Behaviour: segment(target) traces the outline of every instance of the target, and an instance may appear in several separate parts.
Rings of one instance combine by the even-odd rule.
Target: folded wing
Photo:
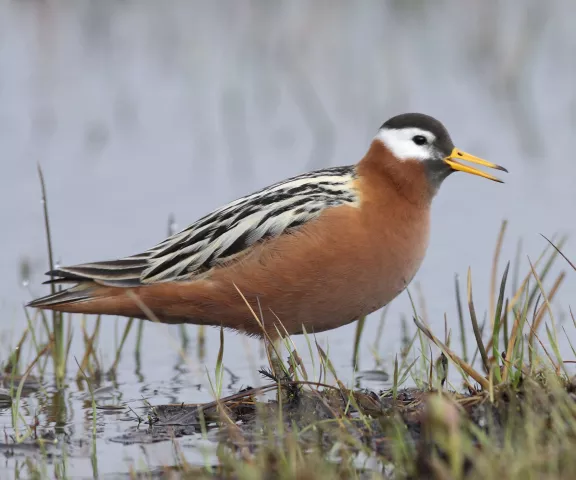
[[[208,273],[212,269],[246,253],[259,242],[294,231],[304,224],[320,216],[324,209],[341,205],[358,203],[358,198],[353,183],[355,172],[353,167],[337,167],[309,173],[273,185],[253,194],[240,198],[200,219],[189,227],[173,235],[154,247],[140,254],[116,260],[96,262],[58,268],[47,273],[52,278],[45,283],[71,283],[79,285],[67,291],[75,292],[76,301],[81,301],[83,296],[89,295],[86,282],[113,287],[133,287],[162,282],[190,280]],[[50,296],[33,302],[31,306],[41,306]]]

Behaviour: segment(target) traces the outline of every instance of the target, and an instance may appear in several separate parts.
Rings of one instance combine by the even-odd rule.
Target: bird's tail
[[[96,284],[92,282],[83,282],[65,290],[36,299],[29,303],[27,306],[36,308],[47,309],[53,309],[58,310],[58,307],[63,305],[79,303],[88,301],[93,298],[94,292],[98,289]]]
[[[29,303],[27,306],[37,308],[69,313],[121,315],[128,317],[145,318],[142,311],[127,293],[130,288],[109,287],[100,285],[94,282],[81,282],[74,286],[56,293],[39,298]],[[137,287],[134,291],[138,291]]]
[[[129,298],[126,293],[131,287],[137,290],[142,285],[139,278],[141,273],[147,265],[146,258],[142,255],[119,260],[101,262],[58,268],[47,273],[51,278],[43,283],[61,285],[67,285],[66,289],[31,301],[27,306],[43,309],[75,313],[106,313],[130,316],[136,313],[142,315],[141,310],[135,307],[134,301]]]

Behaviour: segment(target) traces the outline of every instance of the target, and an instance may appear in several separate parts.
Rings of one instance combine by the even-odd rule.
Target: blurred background
[[[491,261],[502,220],[509,219],[500,266],[514,259],[521,238],[522,273],[528,270],[527,255],[534,261],[546,246],[543,235],[575,234],[576,30],[572,27],[576,6],[567,0],[511,2],[492,0],[307,2],[153,0],[128,1],[2,0],[0,6],[0,340],[10,345],[26,326],[23,303],[48,291],[41,283],[48,267],[37,164],[45,173],[56,261],[61,264],[116,258],[145,250],[166,236],[171,214],[176,228],[182,228],[225,202],[284,178],[316,168],[355,163],[362,157],[379,126],[392,115],[413,110],[433,115],[445,123],[458,147],[508,168],[504,186],[460,173],[447,179],[433,206],[433,229],[428,255],[410,290],[422,297],[421,312],[438,332],[457,326],[454,286],[455,273],[465,280],[468,267],[472,268],[477,310],[487,312]],[[196,377],[166,377],[167,364],[179,368],[178,328],[148,324],[144,331],[144,379],[133,377],[131,358],[125,359],[123,381],[137,398],[142,390],[161,392],[154,400],[201,401],[211,396],[194,388],[203,382],[203,364],[213,365],[217,353],[218,331],[207,330],[206,356]],[[252,382],[260,357],[250,366],[246,348],[256,342],[227,332],[225,361],[244,384]],[[408,294],[403,294],[389,307],[380,355],[391,359],[399,348],[401,317],[412,318]],[[322,335],[340,372],[349,372],[354,324]],[[110,357],[125,321],[106,317],[101,334],[102,355]],[[559,317],[565,316],[575,291],[575,273],[566,279],[554,305]],[[374,340],[379,314],[368,318],[360,366],[373,368],[374,360],[368,344]],[[570,240],[563,251],[576,260],[574,243]],[[191,340],[198,328],[188,327]],[[192,340],[189,354],[196,359]]]

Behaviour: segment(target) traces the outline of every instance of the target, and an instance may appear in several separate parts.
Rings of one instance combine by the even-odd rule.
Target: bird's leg
[[[276,336],[272,338],[265,338],[264,340],[266,348],[266,352],[270,368],[272,372],[276,379],[280,382],[286,379],[287,374],[282,362],[280,355],[282,348],[282,342],[281,338]]]

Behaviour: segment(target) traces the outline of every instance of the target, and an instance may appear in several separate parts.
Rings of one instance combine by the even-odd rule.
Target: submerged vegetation
[[[224,337],[222,331],[216,364],[207,374],[215,401],[205,404],[144,405],[138,413],[124,402],[98,403],[99,381],[104,376],[114,377],[129,335],[136,335],[136,362],[141,356],[141,341],[145,322],[129,320],[121,334],[112,364],[106,367],[97,353],[101,321],[99,317],[90,331],[84,318],[26,310],[27,328],[10,353],[1,359],[0,408],[9,410],[13,423],[0,442],[0,452],[7,456],[21,456],[14,474],[17,478],[69,478],[67,463],[71,441],[61,427],[66,424],[66,391],[74,380],[85,392],[85,412],[91,426],[89,445],[93,477],[98,477],[98,463],[106,460],[97,453],[97,411],[123,412],[130,421],[113,440],[121,444],[173,443],[174,463],[159,469],[134,464],[128,478],[193,478],[284,479],[381,478],[408,479],[510,478],[573,478],[576,474],[576,380],[569,372],[570,363],[576,363],[571,328],[576,329],[576,319],[570,310],[571,326],[566,328],[556,320],[551,304],[567,273],[549,279],[553,262],[563,261],[569,275],[576,275],[576,266],[561,253],[565,239],[553,239],[539,258],[522,262],[519,255],[499,273],[500,253],[507,227],[504,222],[495,249],[488,315],[483,317],[475,308],[471,271],[463,288],[457,278],[455,286],[459,332],[458,340],[447,325],[441,335],[431,329],[413,301],[413,326],[405,325],[406,337],[391,367],[392,379],[389,388],[377,391],[352,387],[340,379],[327,351],[309,333],[305,335],[307,352],[299,352],[288,336],[278,343],[264,338],[270,366],[260,371],[265,384],[224,397]],[[190,463],[178,439],[191,434],[217,446],[215,457],[206,456],[203,462]],[[52,397],[49,425],[41,425],[27,400],[30,393]],[[85,354],[70,361],[70,347],[73,335],[81,334]],[[45,190],[41,179],[50,267],[53,257]],[[352,362],[356,367],[364,323],[358,321]],[[564,336],[574,356],[568,360],[561,356],[560,339]],[[473,331],[476,346],[471,352],[466,335]],[[183,329],[182,343],[191,342]],[[28,362],[22,352],[32,352]],[[374,355],[379,357],[375,340]]]

